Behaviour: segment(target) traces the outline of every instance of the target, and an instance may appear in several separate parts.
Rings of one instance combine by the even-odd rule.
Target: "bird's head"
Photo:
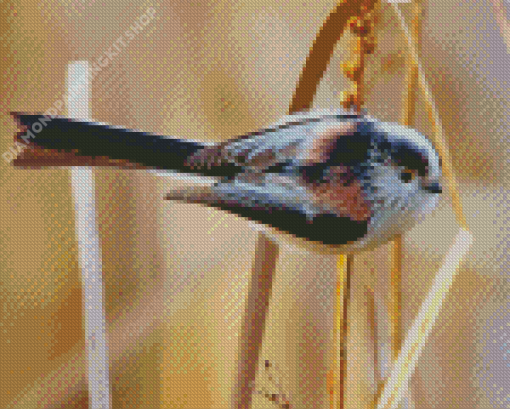
[[[413,129],[393,123],[373,122],[368,121],[364,126],[372,128],[366,132],[371,135],[371,145],[369,157],[362,171],[363,189],[366,199],[370,203],[372,210],[372,216],[369,227],[368,237],[379,236],[381,242],[385,241],[390,237],[404,232],[412,227],[435,208],[442,192],[441,177],[441,161],[437,152],[430,141],[423,135]]]

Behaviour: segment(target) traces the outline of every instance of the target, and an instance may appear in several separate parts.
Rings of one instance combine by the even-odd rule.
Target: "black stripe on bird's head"
[[[376,161],[383,162],[390,160],[393,165],[400,166],[408,170],[416,172],[419,176],[436,179],[440,177],[441,173],[441,162],[437,152],[428,138],[415,130],[395,123],[390,123],[378,122],[376,125],[376,131],[374,139],[376,147]]]

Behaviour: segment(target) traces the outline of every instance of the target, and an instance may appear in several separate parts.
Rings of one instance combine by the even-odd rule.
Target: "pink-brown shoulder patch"
[[[350,135],[354,134],[357,128],[357,122],[347,122],[329,127],[323,131],[319,132],[314,135],[310,136],[310,141],[302,150],[301,148],[297,154],[297,158],[306,164],[321,163],[327,160],[336,143],[336,140],[344,135]]]
[[[315,184],[311,186],[315,204],[320,205],[326,205],[337,211],[341,215],[356,221],[367,221],[371,216],[371,208],[368,201],[365,198],[363,192],[359,183],[353,182],[348,185],[344,185],[341,180],[334,180],[330,182],[321,184]]]

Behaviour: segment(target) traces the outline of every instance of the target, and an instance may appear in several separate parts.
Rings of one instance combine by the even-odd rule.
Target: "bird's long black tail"
[[[44,161],[38,162],[37,158],[42,156],[59,158],[73,158],[69,164],[66,160],[48,162],[51,166],[60,164],[64,166],[89,164],[84,158],[88,158],[91,165],[102,165],[105,159],[117,161],[120,165],[125,164],[132,164],[136,166],[160,169],[168,169],[186,172],[200,171],[189,168],[185,163],[188,157],[204,147],[200,142],[189,141],[138,131],[90,122],[80,121],[58,116],[53,118],[40,114],[28,114],[14,112],[10,114],[18,121],[19,131],[15,139],[29,148],[40,150],[38,154],[32,156],[33,166],[46,166]],[[208,173],[201,170],[200,173]]]

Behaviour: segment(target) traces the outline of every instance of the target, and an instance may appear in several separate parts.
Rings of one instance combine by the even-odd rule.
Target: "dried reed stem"
[[[446,146],[439,116],[431,93],[419,61],[418,53],[400,10],[396,5],[392,3],[392,7],[399,19],[400,26],[408,43],[409,53],[413,64],[416,68],[416,74],[420,88],[425,97],[426,107],[433,130],[434,141],[437,149],[443,161],[443,172],[448,182],[457,221],[461,228],[459,233],[434,281],[433,285],[416,318],[404,342],[403,348],[392,368],[391,375],[384,385],[379,387],[379,392],[374,402],[378,409],[396,409],[403,395],[407,390],[408,382],[414,371],[415,366],[418,359],[440,311],[443,301],[452,283],[453,279],[462,259],[467,252],[472,242],[472,237],[467,229],[467,224],[463,214],[459,195],[455,182],[450,158]]]
[[[403,333],[402,318],[402,248],[403,244],[401,234],[394,241],[392,245],[391,290],[391,305],[392,305],[390,318],[391,332],[391,341],[392,361],[396,361],[401,350]],[[418,67],[408,54],[406,81],[407,86],[401,122],[407,126],[414,126],[416,107],[416,92],[418,80]],[[412,41],[419,53],[421,47],[420,39],[421,27],[422,6],[419,0],[414,0],[412,12],[413,16],[411,25],[412,29]],[[410,400],[412,398],[408,395]]]
[[[329,373],[328,386],[330,397],[330,409],[343,408],[345,396],[345,378],[347,365],[346,344],[348,333],[348,305],[350,297],[350,277],[352,262],[347,255],[339,255],[337,262],[337,275],[334,310],[333,346],[332,361],[332,368]]]
[[[392,360],[396,360],[401,349],[402,337],[401,296],[401,287],[402,251],[402,236],[400,235],[392,242],[391,261],[391,303],[390,314],[391,342]]]
[[[319,32],[312,47],[302,72],[292,100],[289,109],[290,114],[311,108],[318,84],[322,78],[328,65],[336,43],[342,35],[350,17],[361,13],[362,7],[366,7],[370,11],[373,7],[376,0],[340,0],[334,10],[330,13]],[[239,378],[237,385],[237,391],[242,390],[251,394],[253,390],[253,384],[249,385],[242,385],[241,377],[247,383],[249,378],[238,373]],[[266,248],[270,245],[267,238],[260,233],[259,238],[260,248]],[[256,371],[257,362],[250,362],[245,365],[251,367],[246,369],[252,374],[254,367]],[[256,258],[261,258],[263,259],[269,255],[264,251],[256,251]],[[261,322],[254,324],[263,329],[265,322]],[[240,360],[245,360],[249,358],[241,353]],[[251,398],[244,398],[245,403],[251,401]],[[234,391],[234,397],[239,396],[239,392]],[[241,404],[241,402],[236,398],[232,401]],[[272,279],[272,275],[266,275],[266,279]],[[266,283],[266,287],[270,288],[272,283]],[[251,324],[247,321],[245,327]],[[261,345],[259,346],[254,349],[260,349]],[[277,246],[273,251],[277,252]],[[255,270],[253,274],[258,274]],[[265,241],[264,245],[261,244]]]
[[[261,347],[272,288],[272,282],[278,256],[278,245],[259,233],[255,255],[255,259],[246,304],[239,341],[239,355],[237,381],[232,396],[232,408],[239,409],[250,409],[254,387],[257,365]]]
[[[381,392],[380,397],[375,399],[374,405],[378,409],[397,409],[402,398],[407,391],[409,381],[414,371],[418,359],[425,345],[439,314],[443,302],[449,290],[461,261],[468,251],[473,239],[471,234],[466,230],[461,228],[442,265],[436,275],[430,291],[421,306],[417,316],[411,327],[403,344],[402,350],[392,368],[389,378],[385,381],[384,386],[379,388]]]
[[[442,160],[443,174],[448,183],[450,194],[452,199],[452,203],[456,216],[457,222],[463,229],[468,230],[466,221],[463,212],[460,197],[456,183],[450,156],[445,140],[441,121],[431,92],[422,67],[419,61],[418,53],[413,43],[409,30],[399,9],[396,4],[391,4],[390,7],[397,15],[399,20],[401,30],[403,31],[408,44],[408,51],[413,62],[417,66],[418,85],[425,98],[426,109],[432,129],[433,142]]]
[[[335,300],[334,343],[334,357],[332,361],[333,367],[330,371],[329,378],[330,408],[344,409],[346,405],[346,394],[345,388],[347,376],[347,344],[349,329],[348,313],[350,300],[350,286],[354,256],[350,254],[346,256],[340,254],[337,264],[337,288]],[[350,60],[342,65],[344,73],[352,82],[351,89],[343,92],[341,104],[347,109],[354,108],[360,112],[364,104],[364,80],[366,55],[373,52],[375,47],[375,40],[373,36],[374,20],[374,9],[378,3],[373,1],[364,1],[361,6],[360,13],[349,18],[348,23],[352,32],[357,35],[356,47],[351,50]],[[339,360],[335,351],[339,351]],[[340,315],[340,305],[342,309]]]
[[[367,285],[366,288],[367,312],[368,314],[368,325],[370,332],[370,338],[372,342],[373,348],[373,369],[372,367],[373,375],[374,385],[378,385],[380,381],[380,376],[379,365],[381,364],[380,360],[379,347],[377,318],[376,313],[375,296],[375,292],[371,285]]]
[[[292,113],[307,109],[311,107],[316,91],[318,84],[322,78],[331,58],[336,43],[341,37],[347,25],[348,20],[353,16],[360,15],[363,7],[370,11],[374,6],[376,0],[340,0],[335,8],[328,16],[315,40],[300,77],[297,88],[288,112]]]

